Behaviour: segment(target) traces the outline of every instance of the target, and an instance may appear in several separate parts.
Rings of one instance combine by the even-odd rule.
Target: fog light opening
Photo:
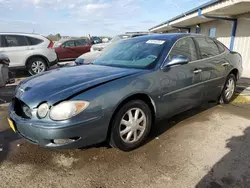
[[[67,144],[72,143],[80,139],[80,137],[72,137],[74,138],[64,139],[56,139],[52,140],[52,143],[57,144]]]

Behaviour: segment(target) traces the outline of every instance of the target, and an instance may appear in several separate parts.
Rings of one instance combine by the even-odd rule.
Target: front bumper
[[[74,123],[67,122],[63,124],[55,122],[51,123],[47,122],[42,122],[38,120],[25,119],[19,116],[15,113],[11,103],[9,109],[10,118],[14,123],[16,132],[27,140],[34,144],[37,144],[43,147],[54,148],[68,149],[69,148],[78,148],[92,145],[103,142],[106,138],[107,135],[108,125],[103,125],[104,122],[102,118],[98,117],[83,121],[83,122]],[[57,144],[53,141],[56,139],[72,139],[74,137],[75,141],[67,143],[61,144]]]

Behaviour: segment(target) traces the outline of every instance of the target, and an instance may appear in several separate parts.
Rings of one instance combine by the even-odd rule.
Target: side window
[[[6,47],[13,47],[26,46],[28,45],[24,36],[16,35],[5,35]]]
[[[66,47],[74,47],[75,46],[74,41],[68,41],[64,43],[63,46]]]
[[[2,37],[0,34],[0,47],[4,47]]]
[[[190,38],[185,38],[181,39],[175,43],[175,44],[170,53],[168,58],[169,62],[174,56],[184,56],[188,57],[190,61],[194,61],[198,59],[197,56],[195,45],[193,39],[189,37]]]
[[[26,37],[29,42],[30,45],[35,45],[39,44],[43,42],[43,40],[32,37]]]
[[[212,39],[206,37],[202,38],[204,37],[196,37],[195,39],[197,42],[199,46],[201,54],[201,58],[204,59],[204,58],[208,58],[218,55],[219,53],[220,55],[219,50],[217,46]]]
[[[75,46],[87,46],[88,45],[88,41],[84,39],[80,40],[76,40],[75,42]]]
[[[217,45],[219,49],[220,54],[221,53],[225,52],[226,48],[227,49],[223,44],[216,40],[215,41],[215,42]]]

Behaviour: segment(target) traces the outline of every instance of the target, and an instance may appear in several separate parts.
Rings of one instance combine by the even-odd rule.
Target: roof
[[[180,38],[188,36],[197,36],[197,34],[191,33],[168,33],[164,34],[158,34],[144,35],[139,37],[133,38],[136,39],[141,39],[156,40],[178,40]]]
[[[220,2],[220,0],[211,0],[201,5],[190,10],[175,17],[166,21],[151,28],[148,30],[151,30],[155,28],[163,25],[176,20],[186,16],[195,12],[199,10],[200,9],[205,8],[214,4]]]
[[[148,29],[152,32],[159,32],[172,30],[177,28],[181,28],[186,29],[197,24],[205,23],[213,20],[220,19],[237,18],[237,16],[241,14],[248,13],[249,11],[250,4],[250,0],[210,0],[210,1],[186,12],[179,15],[160,24],[153,27],[154,28]]]
[[[11,35],[9,34],[18,35],[41,35],[36,33],[32,33],[18,32],[0,32],[0,34],[4,34]]]

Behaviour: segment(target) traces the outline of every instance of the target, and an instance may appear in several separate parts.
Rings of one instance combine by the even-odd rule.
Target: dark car
[[[61,41],[57,42],[54,47],[59,61],[73,60],[80,56],[81,55],[90,51],[91,45],[92,45],[90,40],[86,39],[69,39]]]
[[[9,70],[9,65],[10,61],[8,57],[9,56],[3,55],[5,54],[0,54],[0,87],[4,87],[7,84],[11,84],[15,82],[15,81],[12,76],[11,72]]]
[[[228,103],[232,100],[235,89],[236,81],[240,78],[242,71],[241,57],[238,53],[230,51],[222,44],[216,40],[205,36],[188,34],[162,34],[157,35],[150,35],[121,41],[117,43],[104,54],[90,65],[73,67],[66,69],[60,69],[44,73],[25,80],[17,87],[15,97],[10,105],[10,124],[14,131],[33,143],[52,148],[77,148],[107,141],[114,147],[126,151],[134,149],[143,143],[155,121],[164,117],[169,117],[194,107],[206,101],[217,100],[221,102]]]
[[[93,44],[97,44],[102,43],[102,39],[100,37],[92,36],[91,39],[91,43]]]

